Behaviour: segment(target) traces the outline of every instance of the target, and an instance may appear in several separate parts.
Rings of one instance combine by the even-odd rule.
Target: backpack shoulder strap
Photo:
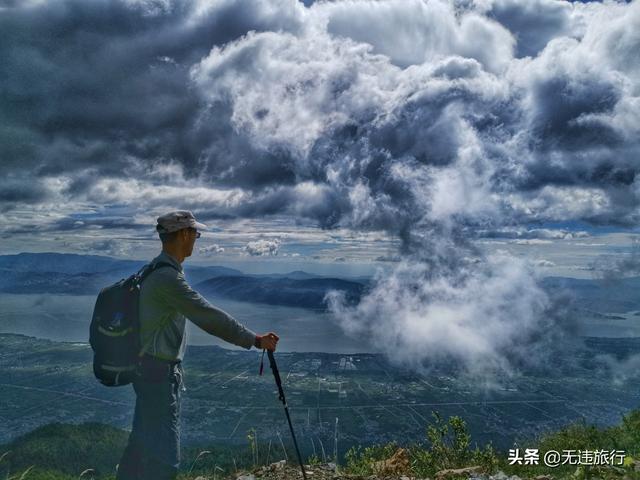
[[[142,283],[147,276],[159,268],[168,267],[175,269],[176,271],[180,271],[173,264],[166,262],[158,262],[154,264],[152,263],[145,266],[139,275],[139,283]],[[153,341],[153,337],[151,337],[146,344],[142,346],[138,354],[138,357],[142,357],[146,349],[151,343]],[[170,318],[160,329],[160,330],[164,330],[170,322]]]
[[[174,270],[179,271],[174,265],[168,262],[159,262],[153,263],[148,264],[143,268],[139,274],[140,283],[150,274],[156,270],[160,268],[167,267],[173,268]]]

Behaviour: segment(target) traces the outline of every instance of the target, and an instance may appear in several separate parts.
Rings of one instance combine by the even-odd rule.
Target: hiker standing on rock
[[[142,283],[139,308],[140,334],[143,355],[140,360],[133,385],[136,395],[136,403],[131,434],[118,468],[117,480],[163,480],[176,478],[180,460],[180,403],[183,386],[183,370],[181,364],[186,346],[185,317],[207,332],[233,344],[249,349],[253,346],[260,349],[275,350],[279,337],[273,332],[258,336],[223,311],[213,306],[189,286],[185,279],[181,265],[185,258],[191,255],[195,241],[206,226],[198,222],[190,211],[174,211],[158,218],[156,227],[162,243],[162,251],[151,263],[162,263]]]

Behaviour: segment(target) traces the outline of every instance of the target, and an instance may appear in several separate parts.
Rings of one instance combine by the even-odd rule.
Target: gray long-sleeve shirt
[[[190,287],[186,281],[181,264],[169,254],[162,252],[151,263],[164,262],[174,265],[175,269],[167,266],[161,267],[149,274],[142,284],[140,295],[140,330],[142,351],[161,359],[174,361],[183,359],[186,345],[185,317],[207,332],[233,344],[249,349],[254,345],[256,334],[241,324],[228,314],[212,305],[198,293]]]

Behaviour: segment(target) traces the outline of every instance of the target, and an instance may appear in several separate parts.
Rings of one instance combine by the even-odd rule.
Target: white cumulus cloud
[[[270,240],[266,239],[262,239],[247,243],[243,250],[251,256],[277,256],[281,242],[279,239]]]

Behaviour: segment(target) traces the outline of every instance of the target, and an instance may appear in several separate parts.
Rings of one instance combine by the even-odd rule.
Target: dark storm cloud
[[[532,124],[532,147],[547,152],[558,149],[574,151],[596,146],[613,147],[620,143],[621,139],[607,122],[596,116],[589,120],[589,116],[600,114],[611,114],[622,95],[617,86],[601,78],[595,77],[591,78],[585,77],[577,79],[569,75],[560,75],[540,80],[534,84],[532,93],[534,108]]]
[[[103,198],[95,191],[99,178],[147,177],[154,166],[177,161],[185,177],[223,188],[238,187],[250,193],[241,206],[225,209],[220,216],[260,216],[289,211],[316,219],[323,227],[342,223],[395,230],[416,220],[414,213],[446,203],[449,199],[417,198],[416,185],[425,182],[433,189],[451,190],[456,206],[444,214],[468,214],[471,197],[460,194],[462,184],[486,203],[470,216],[487,207],[494,222],[504,215],[526,222],[518,204],[535,200],[546,186],[599,188],[610,203],[601,209],[583,208],[569,214],[601,223],[616,218],[630,224],[637,218],[635,122],[631,100],[638,74],[633,68],[639,38],[632,33],[638,6],[612,5],[605,23],[594,8],[581,10],[564,2],[500,0],[457,5],[439,1],[334,2],[306,8],[294,0],[207,2],[177,0],[158,3],[63,0],[9,5],[0,16],[4,41],[0,47],[1,158],[9,171],[29,170],[40,177],[71,176],[60,192],[68,198]],[[4,200],[38,201],[50,193],[43,184],[31,191],[7,187]],[[485,200],[504,191],[522,195],[519,203],[507,202],[498,214]],[[294,187],[304,181],[326,189],[312,201]],[[515,62],[513,46],[529,49],[533,59]],[[460,153],[471,149],[476,158],[461,169]],[[548,208],[536,212],[536,221],[555,216]],[[445,181],[444,177],[449,166],[459,178]],[[411,178],[411,169],[423,178]]]
[[[366,30],[341,22],[341,30],[332,32],[330,22],[367,8],[366,1],[324,5],[311,12],[329,20],[329,32],[339,37],[309,31],[303,35],[265,34],[249,35],[216,50],[193,70],[193,79],[211,108],[211,119],[219,112],[231,111],[232,135],[216,135],[207,153],[208,176],[213,181],[224,178],[227,183],[251,189],[309,181],[329,186],[338,198],[347,199],[335,205],[344,210],[318,209],[321,225],[332,225],[324,214],[347,224],[365,208],[356,224],[370,228],[397,229],[400,222],[413,223],[425,205],[410,207],[424,200],[433,205],[433,199],[416,199],[416,182],[429,184],[432,194],[440,181],[443,193],[447,182],[432,177],[445,174],[448,166],[461,178],[447,185],[454,202],[470,202],[458,188],[466,185],[470,194],[479,189],[478,199],[487,203],[490,194],[507,192],[521,197],[513,203],[510,198],[500,213],[520,221],[554,219],[568,215],[602,224],[608,221],[630,224],[637,218],[636,167],[633,160],[640,149],[633,136],[635,119],[625,105],[632,99],[630,86],[638,77],[632,72],[614,72],[612,64],[619,62],[602,48],[636,19],[631,15],[604,26],[595,15],[582,21],[589,25],[581,40],[570,38],[552,44],[534,59],[517,63],[497,48],[502,56],[498,64],[481,58],[455,56],[471,43],[486,42],[485,49],[503,35],[498,24],[479,21],[476,12],[460,19],[443,3],[406,2],[397,12],[397,2],[380,2],[366,14],[372,19]],[[434,27],[425,40],[435,58],[403,70],[396,68],[393,51],[384,51],[389,60],[377,55],[378,41],[402,46],[404,32],[417,21],[431,26],[430,14],[437,11],[440,30]],[[589,205],[575,198],[592,194],[581,189],[598,189],[604,200]],[[469,36],[465,25],[476,22],[496,35]],[[461,169],[460,152],[474,149],[477,157]],[[395,15],[394,32],[389,31],[388,13]],[[573,187],[567,192],[545,190],[546,187]],[[525,203],[541,205],[533,216]],[[354,202],[354,192],[364,190],[362,201]],[[418,164],[433,166],[428,175]],[[497,78],[491,72],[496,68],[504,68]],[[626,49],[617,52],[621,57],[629,56]],[[290,209],[291,203],[283,202],[281,208]],[[412,171],[422,179],[409,179]],[[626,41],[631,50],[633,37]]]
[[[0,11],[0,28],[3,34],[0,56],[3,74],[0,78],[2,133],[0,152],[4,165],[10,168],[23,168],[28,165],[41,175],[50,175],[88,167],[96,167],[101,174],[118,176],[130,157],[152,161],[176,157],[188,167],[195,165],[202,149],[201,138],[194,125],[197,100],[189,86],[188,69],[215,45],[237,38],[250,30],[281,29],[295,31],[300,25],[294,14],[275,10],[256,1],[220,3],[209,7],[179,0],[165,3],[94,0],[88,1],[65,0],[33,3],[21,2]]]
[[[33,204],[43,202],[48,196],[48,189],[40,182],[31,178],[25,177],[7,177],[0,179],[0,204],[12,205],[18,202]]]
[[[276,166],[289,171],[274,176],[280,184],[296,181],[309,182],[329,191],[332,195],[317,195],[316,209],[309,209],[309,203],[296,202],[307,211],[315,211],[322,225],[356,224],[360,227],[397,230],[404,223],[424,213],[424,209],[409,208],[417,202],[413,182],[431,181],[425,170],[415,169],[411,165],[452,166],[468,135],[472,135],[469,123],[464,117],[469,110],[493,104],[496,100],[484,97],[484,90],[498,88],[476,62],[455,83],[433,79],[431,67],[422,67],[414,72],[404,72],[363,48],[324,36],[305,38],[283,35],[264,34],[249,36],[213,53],[192,72],[206,100],[213,104],[234,102],[234,119],[246,141],[256,153],[248,159],[239,148],[235,167],[218,173],[230,183],[240,182],[245,187],[245,161],[260,173],[265,165],[274,174]],[[217,137],[209,165],[220,166],[221,153],[236,146],[226,137]],[[281,208],[291,208],[291,202],[282,202]],[[258,72],[266,74],[269,81],[261,79]],[[436,67],[449,67],[450,61]],[[274,151],[279,161],[273,161]],[[411,178],[415,173],[423,178]]]

